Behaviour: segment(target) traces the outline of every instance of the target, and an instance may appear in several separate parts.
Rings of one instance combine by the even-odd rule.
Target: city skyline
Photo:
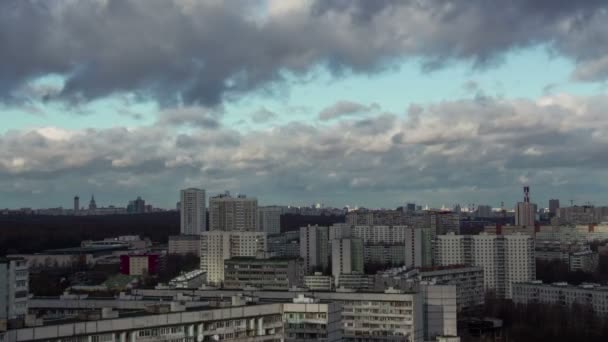
[[[533,201],[544,207],[550,198],[608,205],[604,179],[608,141],[607,53],[608,13],[605,2],[455,1],[444,7],[441,1],[382,1],[260,0],[237,6],[211,0],[46,2],[8,0],[0,3],[0,45],[5,52],[0,55],[0,113],[4,114],[0,136],[0,208],[70,206],[73,195],[95,193],[102,203],[121,203],[137,194],[159,207],[173,208],[179,188],[202,187],[215,194],[231,188],[261,198],[261,204],[322,202],[332,206],[394,207],[410,201],[435,207],[469,203],[512,206],[520,199],[521,185],[533,186]]]

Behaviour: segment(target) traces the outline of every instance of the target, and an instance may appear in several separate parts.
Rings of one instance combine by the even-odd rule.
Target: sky
[[[138,196],[158,207],[173,208],[183,187],[205,188],[209,196],[226,190],[257,197],[261,204],[397,207],[409,201],[434,207],[477,204],[511,207],[523,197],[521,186],[530,184],[532,200],[545,207],[549,198],[559,198],[565,203],[608,205],[608,83],[608,2],[601,0],[574,1],[564,0],[425,0],[263,0],[239,1],[198,0],[4,0],[0,6],[0,208],[69,206],[76,194],[84,204],[93,193],[98,205],[123,205]]]

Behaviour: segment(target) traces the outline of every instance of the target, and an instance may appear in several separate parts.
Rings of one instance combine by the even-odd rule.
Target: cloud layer
[[[510,201],[524,182],[551,191],[576,188],[583,193],[588,189],[595,191],[603,185],[604,170],[608,165],[608,118],[603,114],[608,102],[608,96],[576,97],[561,94],[542,98],[535,101],[493,99],[452,101],[412,107],[406,117],[396,114],[379,114],[362,119],[348,118],[322,125],[293,123],[275,127],[269,130],[241,133],[222,126],[196,126],[186,133],[155,125],[138,128],[72,131],[54,128],[10,132],[0,137],[0,188],[4,193],[61,192],[69,194],[87,189],[120,193],[157,190],[159,194],[146,193],[157,201],[168,201],[167,196],[182,186],[201,186],[211,190],[236,189],[258,195],[267,201],[297,194],[300,200],[322,198],[337,204],[400,200],[404,194],[447,191],[467,193],[475,199],[475,192],[501,198],[496,192],[508,189],[504,199]],[[54,184],[61,184],[62,190],[54,188]],[[440,195],[429,193],[427,198]],[[374,198],[380,192],[383,198]]]
[[[476,66],[492,66],[507,51],[533,45],[544,45],[555,53],[566,57],[578,63],[573,78],[585,81],[603,81],[608,75],[606,57],[608,50],[608,2],[601,0],[578,1],[558,0],[526,1],[445,0],[371,1],[320,0],[249,2],[236,4],[207,0],[98,0],[84,1],[62,0],[7,0],[0,2],[0,95],[6,101],[22,98],[22,92],[32,80],[45,75],[58,75],[66,81],[59,88],[45,93],[44,99],[86,101],[124,92],[130,92],[166,105],[185,104],[217,105],[233,96],[258,90],[283,79],[286,74],[304,75],[322,64],[338,75],[350,71],[368,73],[384,69],[400,58],[415,57],[425,60],[425,68],[437,68],[456,60],[470,61]]]

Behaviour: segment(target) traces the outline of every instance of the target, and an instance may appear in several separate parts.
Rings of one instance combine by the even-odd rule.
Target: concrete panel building
[[[206,195],[204,189],[188,188],[180,191],[180,233],[187,235],[199,235],[207,230],[206,227]]]
[[[483,268],[485,289],[495,291],[499,297],[511,298],[512,283],[534,280],[536,275],[533,237],[525,234],[493,235],[483,233],[478,235],[458,235],[450,234],[437,236],[435,250],[435,261],[437,266],[466,265],[477,266]]]
[[[294,287],[302,287],[304,272],[302,260],[299,258],[283,258],[279,257],[269,258],[239,257],[235,257],[224,261],[225,268],[224,273],[224,288],[229,289],[239,289],[254,288],[270,290],[287,290]]]
[[[306,272],[310,274],[316,271],[323,271],[328,269],[329,263],[329,253],[328,249],[329,245],[328,232],[328,227],[323,227],[317,225],[313,226],[300,227],[300,257],[303,259]]]
[[[262,232],[227,231],[210,231],[201,235],[201,270],[207,273],[207,284],[213,284],[220,285],[224,280],[225,260],[235,257],[254,257],[266,254],[266,234]]]
[[[209,203],[209,231],[258,231],[258,206],[256,198],[251,198],[241,194],[236,197],[232,197],[228,191],[224,194],[218,195],[210,198]]]

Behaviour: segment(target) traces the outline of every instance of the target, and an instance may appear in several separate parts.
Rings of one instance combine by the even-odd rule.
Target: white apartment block
[[[210,231],[258,231],[258,207],[256,198],[249,198],[244,195],[240,195],[233,197],[227,192],[224,194],[218,195],[210,198],[209,203],[209,219],[210,223],[209,228]]]
[[[405,241],[404,239],[405,249],[405,266],[414,267],[424,267],[432,265],[432,253],[431,228],[411,228],[406,230]]]
[[[363,273],[364,269],[363,258],[363,244],[361,239],[335,239],[331,241],[332,275],[337,283],[341,274]]]
[[[304,267],[307,273],[311,273],[316,270],[324,270],[328,268],[329,258],[329,250],[328,227],[323,227],[316,225],[314,226],[300,227],[300,256],[304,261]]]
[[[26,260],[19,258],[12,258],[0,258],[0,326],[5,325],[8,320],[18,319],[22,319],[27,315],[28,311],[29,277],[29,273]]]
[[[256,257],[266,252],[266,234],[262,232],[244,232],[234,231],[230,232],[220,231],[212,231],[201,234],[201,270],[207,273],[207,284],[221,284],[224,280],[224,268],[225,270],[224,260],[236,257]]]
[[[283,304],[283,317],[285,342],[315,341],[324,342],[338,342],[342,341],[341,305],[333,303],[319,303],[313,299],[299,296],[293,299],[293,303],[289,303]]]
[[[569,285],[563,282],[550,284],[543,284],[542,281],[533,281],[518,283],[513,285],[513,302],[520,304],[542,303],[549,304],[559,304],[565,306],[570,306],[576,303],[585,306],[591,307],[596,314],[604,317],[608,316],[608,287],[595,284],[584,284],[577,286]]]
[[[258,226],[259,230],[265,232],[269,235],[275,235],[281,233],[281,226],[280,219],[282,211],[283,211],[281,207],[271,206],[266,207],[258,207],[258,216],[259,222]]]
[[[206,199],[205,190],[193,188],[180,190],[180,230],[181,234],[190,235],[199,235],[206,231]]]
[[[512,292],[512,283],[535,280],[534,238],[526,234],[492,235],[483,233],[478,235],[458,235],[450,234],[437,236],[435,244],[435,261],[438,266],[463,265],[471,265],[483,268],[485,289],[495,291],[499,297],[511,298]]]

